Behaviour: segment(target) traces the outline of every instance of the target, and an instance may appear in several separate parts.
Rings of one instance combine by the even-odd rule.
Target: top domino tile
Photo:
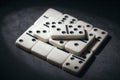
[[[38,18],[35,22],[34,25],[40,25],[41,23],[42,22],[43,22],[48,19],[50,18],[54,18],[57,19],[63,15],[62,13],[54,9],[50,8],[44,13],[43,14],[43,15]]]
[[[65,25],[67,24],[52,24],[50,27],[50,33],[52,38],[55,39],[83,39],[85,36],[85,32],[82,26],[81,25],[71,24]]]

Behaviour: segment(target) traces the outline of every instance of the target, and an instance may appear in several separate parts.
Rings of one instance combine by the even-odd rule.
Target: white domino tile
[[[85,32],[83,28],[84,27],[79,26],[81,25],[72,24],[68,25],[62,24],[55,24],[57,25],[52,25],[50,26],[50,30],[51,38],[54,39],[61,39],[65,40],[66,39],[83,39],[85,36]]]
[[[99,48],[106,38],[107,38],[108,34],[107,32],[101,29],[94,27],[91,31],[91,33],[95,34],[95,35],[96,41],[97,39],[95,46],[94,44],[91,50],[94,52]]]
[[[38,26],[37,29],[34,30],[34,36],[38,38],[40,40],[44,42],[48,42],[51,35],[50,36],[50,31],[49,27],[52,25],[56,25],[58,23],[54,21],[56,21],[55,18],[48,18],[50,19],[46,20],[39,25],[35,25]]]
[[[73,54],[81,54],[83,51],[85,47],[86,43],[82,41],[78,40],[73,40],[69,41],[65,46],[65,49],[69,52]]]
[[[42,21],[43,23],[44,21],[50,19],[48,18],[53,18],[57,19],[63,15],[62,13],[54,9],[50,8],[44,13],[43,14],[43,15],[38,18],[35,22],[34,25],[40,25]]]
[[[57,48],[55,48],[48,54],[47,59],[47,61],[59,67],[61,67],[64,62],[68,57],[70,54],[71,53],[68,53]]]
[[[38,40],[34,37],[26,33],[23,34],[17,39],[15,44],[23,49],[27,51],[31,51],[30,50]]]
[[[66,43],[65,48],[66,50],[73,54],[77,54],[78,55],[82,53],[89,45],[90,47],[90,44],[94,41],[95,37],[94,34],[90,33],[88,35],[88,40],[84,41],[78,40],[71,40]]]
[[[93,52],[91,52],[86,55],[86,59],[83,58],[76,55],[71,54],[68,58],[63,64],[62,69],[73,74],[79,74],[80,72],[84,67],[85,65],[86,67],[86,63],[90,60],[93,55]]]
[[[48,42],[48,41],[50,37],[50,35],[49,28],[43,25],[41,26],[35,30],[34,35],[36,37],[40,40],[44,42]]]
[[[54,47],[55,46],[52,46],[44,42],[40,41],[39,41],[31,48],[31,52],[35,55],[44,59],[46,59],[47,56],[50,52],[50,50],[51,52]]]

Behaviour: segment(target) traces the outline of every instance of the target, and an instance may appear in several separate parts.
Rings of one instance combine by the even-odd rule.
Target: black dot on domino
[[[68,18],[67,14],[65,17],[66,18]]]
[[[67,66],[71,65],[69,64],[71,63],[66,63]]]
[[[90,27],[90,25],[86,25],[86,27]]]
[[[79,61],[80,65],[82,62],[83,61]]]
[[[58,28],[57,27],[57,31],[60,31],[62,29]]]
[[[72,28],[74,26],[70,25],[69,24],[69,28]]]
[[[33,42],[37,40],[36,39],[32,39]]]
[[[71,21],[70,20],[70,24],[73,24],[75,22]]]
[[[63,44],[64,42],[65,41],[60,41],[60,44]]]
[[[48,25],[51,23],[47,22],[45,23]]]
[[[74,19],[72,19],[72,21],[77,21]]]
[[[46,33],[48,31],[44,30],[43,29],[43,33]]]
[[[40,33],[39,29],[38,31],[37,29],[36,33]]]
[[[32,33],[32,31],[30,30],[27,32]]]
[[[56,22],[52,22],[52,24],[56,24]]]
[[[101,37],[99,37],[101,36],[97,37],[97,41],[100,41]]]
[[[100,36],[96,38],[99,40],[102,38]]]
[[[55,28],[57,26],[53,25],[52,24],[52,28]]]
[[[74,31],[77,31],[79,29],[75,28],[74,27]]]
[[[74,60],[74,57],[69,58],[72,60]]]
[[[80,31],[79,30],[79,34],[82,34],[84,32]]]
[[[105,34],[105,32],[101,32],[101,34]]]
[[[62,22],[58,22],[58,24],[62,24]]]
[[[78,69],[78,66],[75,66],[74,69]]]
[[[66,20],[66,18],[61,19],[64,20]]]
[[[79,44],[78,43],[74,43],[74,46],[78,46]]]
[[[89,34],[89,36],[93,36],[93,34]]]
[[[20,38],[19,42],[23,42],[22,38],[21,40]]]
[[[74,34],[74,32],[72,31],[70,31],[70,34]]]
[[[78,25],[78,28],[81,28],[81,25]]]
[[[67,32],[63,31],[62,30],[62,34],[65,34]]]
[[[94,31],[97,31],[97,29],[94,29]]]

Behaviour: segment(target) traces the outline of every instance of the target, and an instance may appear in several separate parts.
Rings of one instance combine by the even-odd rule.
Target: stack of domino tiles
[[[102,43],[103,43],[106,38],[108,34],[107,32],[103,30],[96,27],[92,27],[94,26],[90,24],[80,20],[70,15],[66,14],[64,14],[58,11],[51,8],[49,8],[45,13],[36,20],[34,24],[29,27],[16,41],[16,45],[21,48],[39,57],[56,66],[57,66],[62,69],[73,74],[79,74],[86,64],[91,58],[98,49]]]

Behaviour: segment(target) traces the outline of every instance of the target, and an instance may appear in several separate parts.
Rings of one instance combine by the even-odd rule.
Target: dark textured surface
[[[43,6],[43,5],[35,7],[30,5],[26,6],[20,6],[15,8],[15,7],[11,5],[7,6],[2,5],[1,10],[0,19],[1,17],[0,24],[0,41],[1,39],[0,48],[0,66],[1,78],[4,80],[4,79],[27,80],[41,80],[39,79],[46,80],[120,80],[119,76],[120,72],[120,51],[119,53],[120,47],[120,38],[119,34],[120,32],[120,28],[118,22],[118,20],[114,20],[114,16],[113,18],[109,17],[104,17],[104,15],[98,15],[90,13],[89,10],[87,11],[84,10],[79,8],[79,9],[75,7],[67,7],[69,6],[63,7],[59,5],[52,6],[48,5]],[[82,77],[72,75],[52,65],[41,59],[22,50],[16,47],[14,43],[15,43],[15,41],[29,26],[33,24],[38,17],[46,10],[50,7],[54,8],[64,13],[67,13],[80,19],[90,23],[97,27],[98,27],[107,31],[112,38],[110,40],[100,53],[96,56],[96,58]]]

